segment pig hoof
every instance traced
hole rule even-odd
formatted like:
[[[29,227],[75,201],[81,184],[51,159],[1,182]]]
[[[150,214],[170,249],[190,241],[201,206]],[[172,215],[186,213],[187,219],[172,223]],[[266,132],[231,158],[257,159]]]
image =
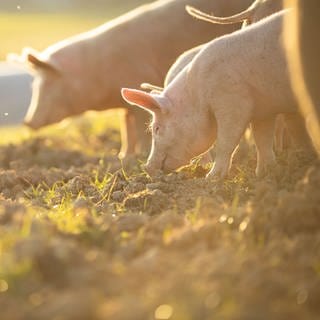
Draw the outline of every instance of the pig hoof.
[[[121,160],[125,159],[126,155],[126,153],[121,151],[120,153],[119,151],[118,158]]]

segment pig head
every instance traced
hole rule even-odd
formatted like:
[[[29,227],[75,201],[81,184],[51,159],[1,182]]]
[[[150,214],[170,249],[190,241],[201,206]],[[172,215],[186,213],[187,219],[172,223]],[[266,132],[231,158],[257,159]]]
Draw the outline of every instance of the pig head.
[[[129,103],[144,109],[151,113],[153,118],[150,128],[152,133],[152,147],[145,169],[150,175],[154,175],[160,170],[165,172],[169,172],[189,163],[191,159],[205,152],[211,147],[216,135],[216,128],[214,118],[210,115],[208,111],[197,107],[197,103],[193,103],[192,98],[182,87],[181,89],[186,95],[177,99],[177,95],[166,94],[160,93],[161,94],[148,93],[138,90],[124,88],[122,91],[123,98]],[[184,84],[185,80],[180,83]]]
[[[81,113],[80,106],[76,104],[75,99],[78,95],[78,93],[71,81],[69,81],[60,68],[50,61],[45,59],[41,59],[39,54],[31,50],[24,50],[23,54],[26,60],[34,72],[35,77],[33,82],[32,89],[33,93],[31,102],[24,121],[26,125],[34,129],[37,129],[50,124],[58,122],[65,118],[76,114]]]

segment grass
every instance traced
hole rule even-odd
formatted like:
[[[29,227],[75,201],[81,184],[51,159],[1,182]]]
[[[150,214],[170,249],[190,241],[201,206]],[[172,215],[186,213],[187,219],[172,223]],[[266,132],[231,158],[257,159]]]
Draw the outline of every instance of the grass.
[[[1,138],[0,141],[0,145],[19,142],[27,139],[31,136],[31,132],[25,127],[19,126],[12,126],[8,127],[0,127],[0,134]]]
[[[74,142],[78,140],[80,135],[88,140],[92,135],[103,134],[106,128],[111,129],[120,129],[121,111],[111,111],[99,112],[88,112],[84,115],[73,118],[69,118],[58,124],[55,124],[44,128],[38,131],[33,131],[24,126],[16,126],[0,127],[0,145],[12,144],[39,137],[51,136],[52,137],[59,137],[64,135],[68,135],[68,142]]]

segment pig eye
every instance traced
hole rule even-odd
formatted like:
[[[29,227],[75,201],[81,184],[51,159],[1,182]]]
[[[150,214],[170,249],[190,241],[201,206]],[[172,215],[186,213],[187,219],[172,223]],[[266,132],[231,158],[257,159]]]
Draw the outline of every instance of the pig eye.
[[[154,129],[154,133],[157,134],[159,133],[159,126],[156,126]]]

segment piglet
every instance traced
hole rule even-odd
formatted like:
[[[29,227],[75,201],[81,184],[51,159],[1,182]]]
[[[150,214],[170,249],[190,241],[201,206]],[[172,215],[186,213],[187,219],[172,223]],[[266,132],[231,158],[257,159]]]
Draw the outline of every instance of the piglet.
[[[280,41],[283,29],[282,24],[285,15],[289,15],[290,11],[282,11],[232,34],[221,37],[206,44],[195,57],[160,94],[148,93],[138,90],[123,88],[122,93],[123,98],[128,102],[149,111],[153,115],[152,128],[152,148],[147,162],[146,169],[152,176],[159,170],[170,171],[188,163],[192,158],[207,151],[216,140],[216,152],[215,165],[208,174],[208,177],[223,178],[227,175],[231,162],[233,153],[249,123],[251,123],[257,149],[257,164],[256,171],[257,175],[263,175],[268,165],[273,164],[275,160],[272,148],[273,140],[274,120],[278,113],[297,113],[297,105],[290,84],[288,69],[285,53]]]

